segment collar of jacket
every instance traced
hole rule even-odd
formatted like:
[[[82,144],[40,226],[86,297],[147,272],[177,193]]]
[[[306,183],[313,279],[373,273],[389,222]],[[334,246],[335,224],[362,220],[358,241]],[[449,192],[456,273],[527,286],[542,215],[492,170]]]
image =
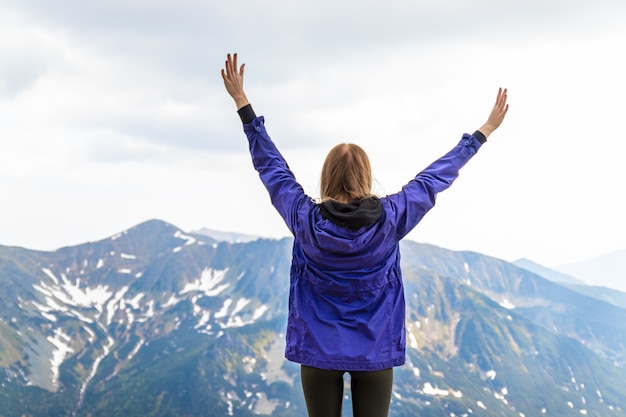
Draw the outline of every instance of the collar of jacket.
[[[373,224],[381,217],[382,211],[382,205],[379,198],[375,197],[369,197],[364,199],[355,201],[348,203],[343,203],[333,200],[326,201],[319,204],[319,210],[322,217],[340,226],[347,227],[354,230]]]

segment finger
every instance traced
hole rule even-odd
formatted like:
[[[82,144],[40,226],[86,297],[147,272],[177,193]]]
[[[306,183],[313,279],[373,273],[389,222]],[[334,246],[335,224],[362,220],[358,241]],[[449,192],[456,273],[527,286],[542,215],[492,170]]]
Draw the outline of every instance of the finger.
[[[232,77],[231,73],[232,71],[230,67],[230,63],[228,61],[225,63],[225,67],[224,71],[226,79],[226,80],[230,80]]]
[[[232,57],[230,53],[228,55],[227,53],[226,69],[227,75],[231,76],[230,75],[231,71],[232,73]]]
[[[501,106],[501,111],[505,114],[508,108],[507,99],[506,95],[505,95],[502,101]]]
[[[500,108],[504,107],[505,103],[506,105],[506,100],[507,96],[506,93],[506,89],[504,89],[500,88],[498,94],[496,102],[496,105]]]

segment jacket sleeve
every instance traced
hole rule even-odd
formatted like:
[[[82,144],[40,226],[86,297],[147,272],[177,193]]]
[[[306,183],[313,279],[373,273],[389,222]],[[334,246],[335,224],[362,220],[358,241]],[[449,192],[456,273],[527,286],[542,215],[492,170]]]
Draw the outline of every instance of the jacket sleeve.
[[[293,235],[296,222],[296,216],[298,203],[308,198],[284,159],[267,133],[265,128],[263,115],[254,118],[251,123],[243,125],[244,131],[248,139],[250,152],[253,164],[270,196],[271,202],[285,221]]]
[[[455,147],[445,155],[434,162],[421,172],[398,192],[387,197],[395,217],[397,239],[401,239],[413,229],[430,209],[434,207],[437,194],[449,187],[459,175],[459,171],[476,153],[484,141],[484,136],[479,131],[471,135],[466,133]]]

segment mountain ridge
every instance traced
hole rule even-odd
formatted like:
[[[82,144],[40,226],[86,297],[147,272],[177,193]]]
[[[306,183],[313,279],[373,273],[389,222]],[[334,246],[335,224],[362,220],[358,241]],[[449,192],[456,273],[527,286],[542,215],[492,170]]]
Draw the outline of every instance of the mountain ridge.
[[[582,285],[588,285],[582,280],[559,271],[546,267],[526,258],[521,258],[511,263],[517,266],[535,273],[549,280],[559,283]]]

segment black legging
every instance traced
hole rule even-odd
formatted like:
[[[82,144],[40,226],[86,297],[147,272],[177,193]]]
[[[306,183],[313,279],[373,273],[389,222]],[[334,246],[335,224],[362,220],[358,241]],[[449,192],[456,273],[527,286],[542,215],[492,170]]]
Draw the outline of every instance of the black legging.
[[[301,379],[309,417],[341,417],[344,384],[343,377],[345,371],[325,370],[301,365]],[[349,371],[351,378],[352,408],[354,417],[387,417],[389,409],[393,383],[393,368],[376,371]]]

